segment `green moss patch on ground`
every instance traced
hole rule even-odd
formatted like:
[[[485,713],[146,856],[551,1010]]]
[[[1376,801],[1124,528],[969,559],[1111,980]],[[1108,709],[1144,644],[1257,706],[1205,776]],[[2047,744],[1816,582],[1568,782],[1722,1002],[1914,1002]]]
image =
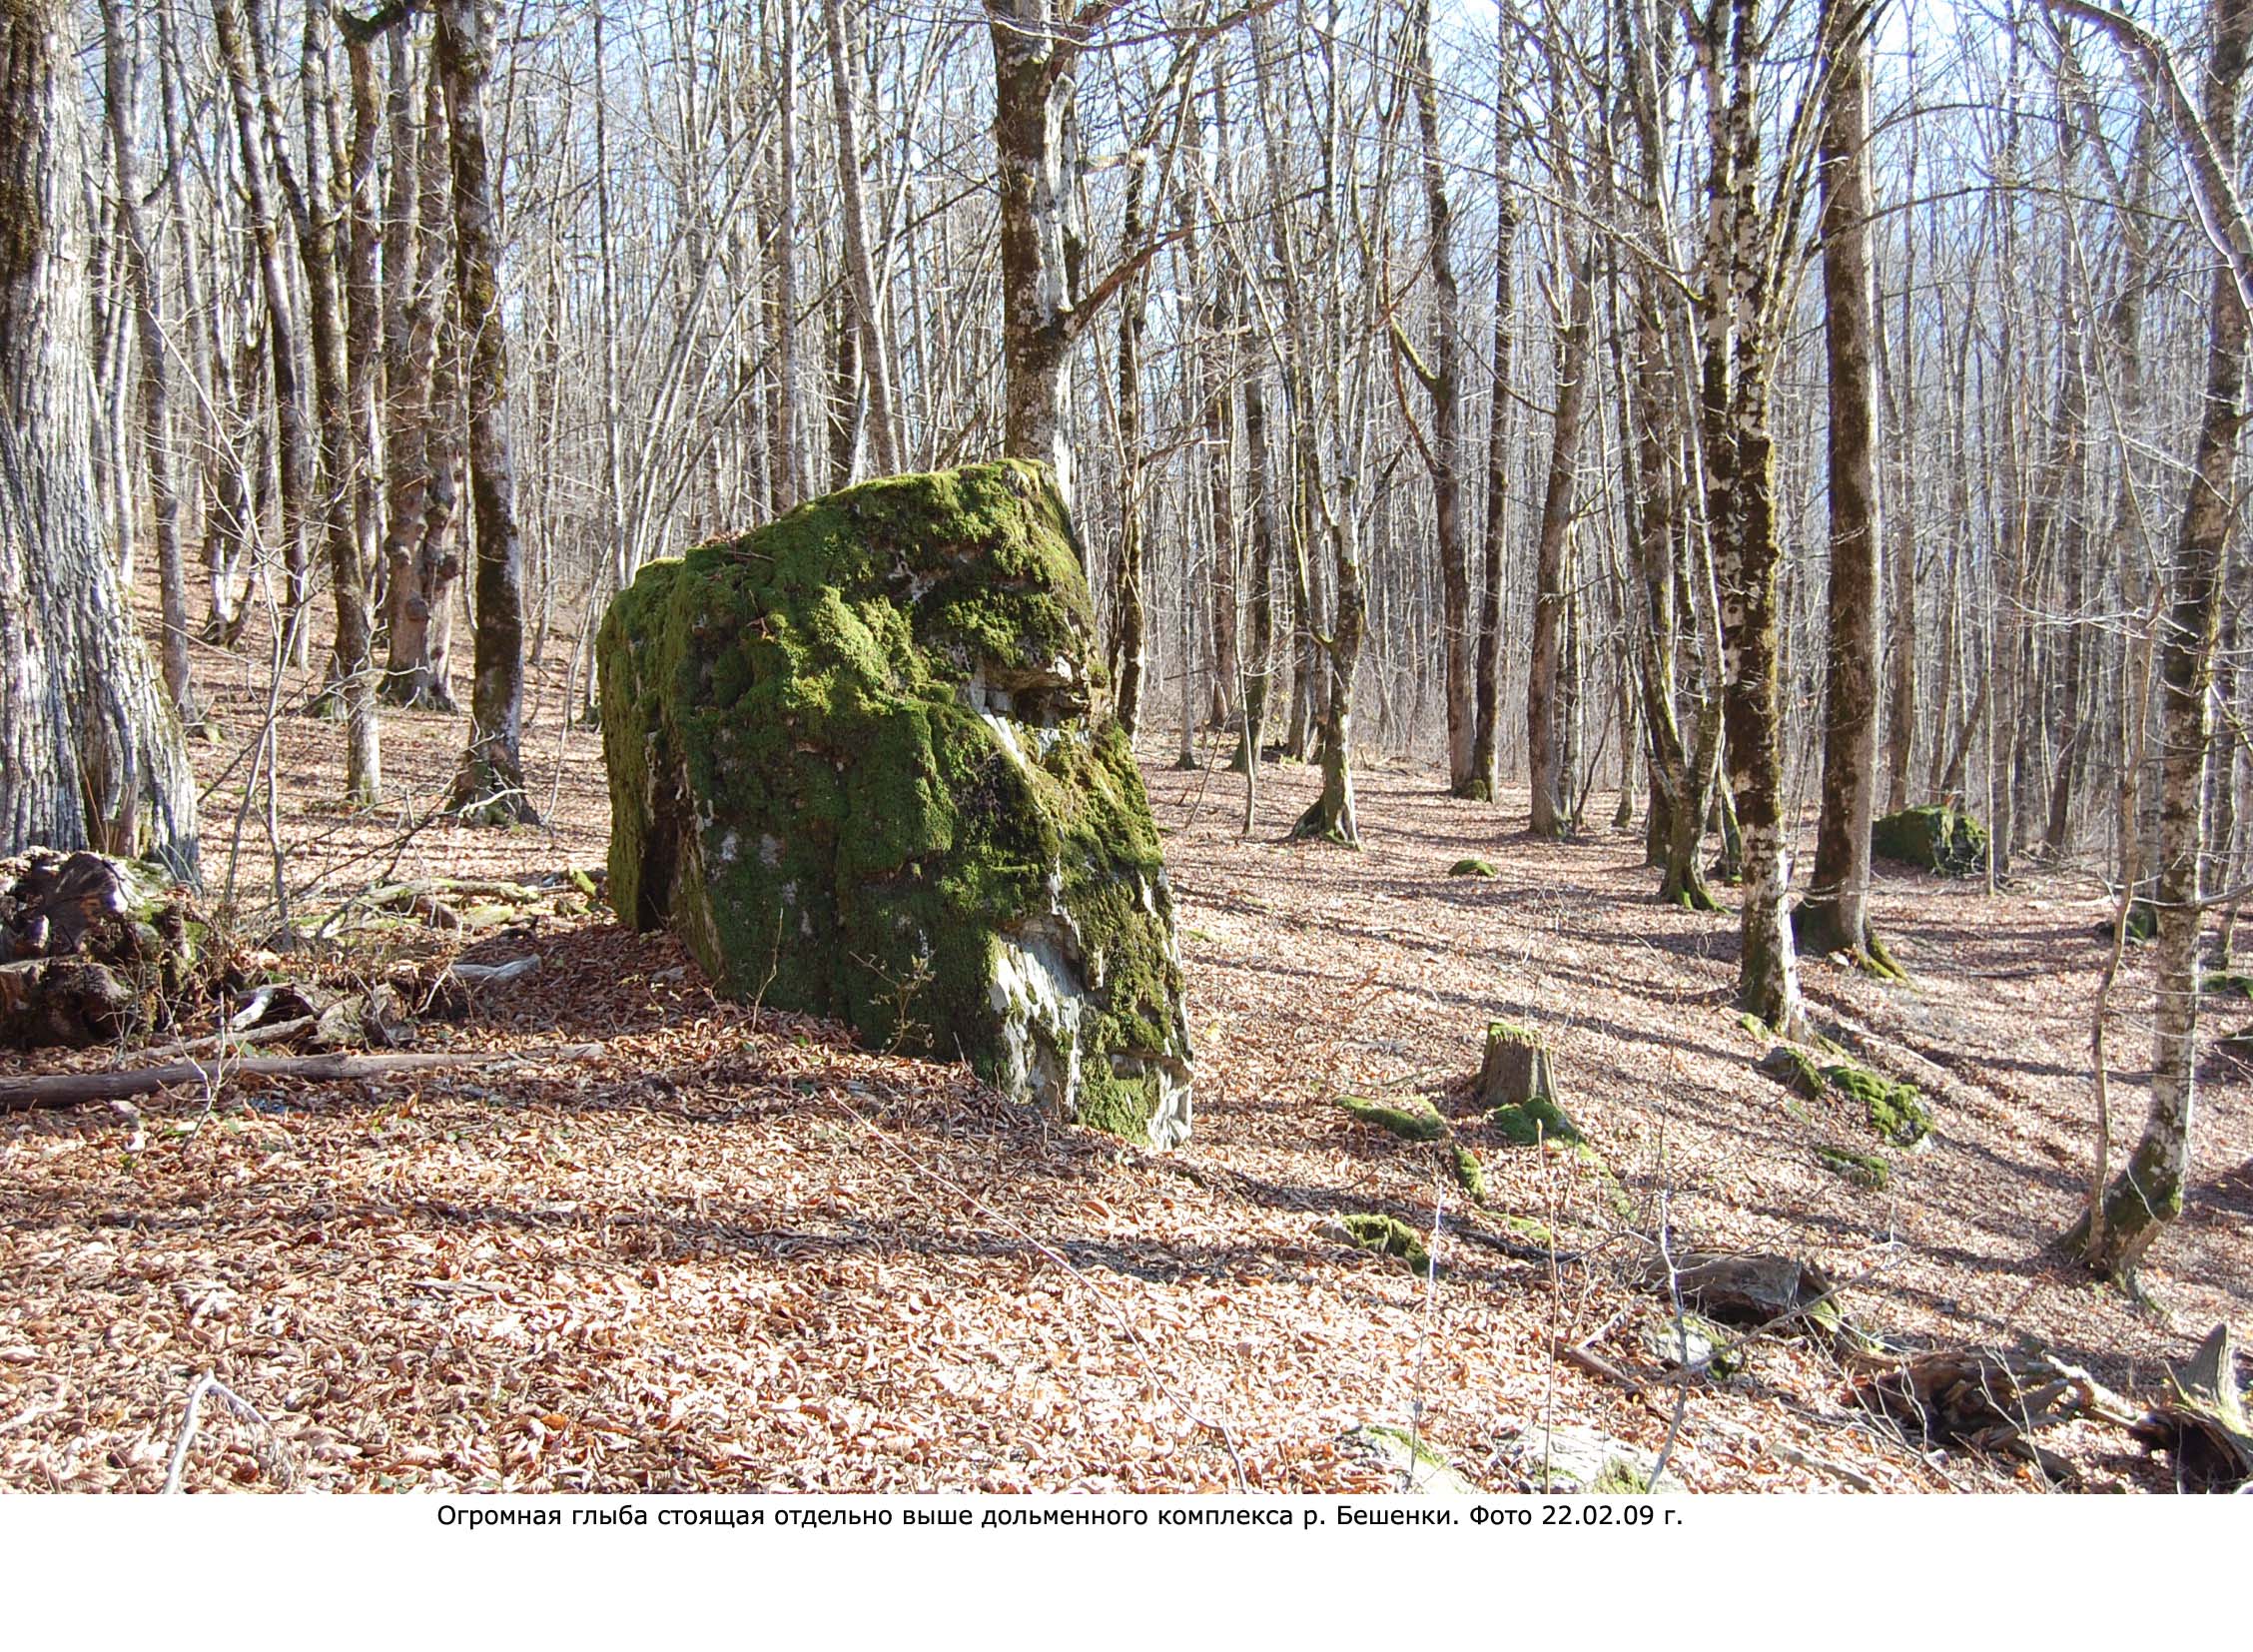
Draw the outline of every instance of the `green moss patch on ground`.
[[[1339,1097],[1336,1106],[1358,1121],[1386,1131],[1402,1139],[1419,1142],[1436,1142],[1446,1133],[1446,1124],[1429,1104],[1419,1103],[1404,1108],[1353,1097]]]
[[[1489,1123],[1508,1141],[1516,1145],[1529,1146],[1540,1140],[1575,1143],[1582,1141],[1581,1133],[1571,1119],[1552,1101],[1537,1097],[1528,1101],[1496,1108],[1488,1116]]]
[[[1832,1086],[1864,1108],[1870,1126],[1886,1140],[1900,1147],[1914,1147],[1931,1133],[1932,1119],[1915,1086],[1888,1081],[1869,1070],[1850,1063],[1837,1063],[1823,1069]]]

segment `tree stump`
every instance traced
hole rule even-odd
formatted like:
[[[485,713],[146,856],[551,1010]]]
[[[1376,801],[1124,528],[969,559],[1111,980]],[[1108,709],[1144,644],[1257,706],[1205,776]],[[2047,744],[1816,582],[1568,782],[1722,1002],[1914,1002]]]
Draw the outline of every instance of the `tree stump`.
[[[1790,1324],[1838,1338],[1849,1333],[1836,1282],[1814,1262],[1776,1253],[1717,1253],[1684,1252],[1675,1258],[1674,1289],[1688,1306],[1721,1323],[1742,1327],[1784,1326]],[[1654,1262],[1647,1270],[1648,1283],[1661,1292],[1667,1291],[1667,1273]]]
[[[1557,1099],[1546,1043],[1538,1032],[1518,1024],[1500,1021],[1489,1024],[1484,1058],[1477,1085],[1478,1103],[1507,1138],[1525,1145],[1537,1139],[1580,1141],[1580,1133]]]
[[[160,1018],[162,1002],[180,989],[193,959],[185,908],[173,898],[170,876],[159,867],[86,852],[36,851],[0,862],[0,1048],[82,1047],[145,1030]]]
[[[1524,1106],[1535,1101],[1556,1104],[1551,1070],[1545,1043],[1537,1032],[1514,1023],[1496,1022],[1490,1024],[1479,1082],[1479,1099],[1482,1107]]]
[[[2231,1491],[2253,1484],[2253,1429],[2249,1427],[2237,1373],[2236,1349],[2230,1325],[2225,1320],[2210,1332],[2192,1358],[2172,1373],[2176,1392],[2131,1427],[2130,1433],[2149,1448],[2172,1456],[2179,1487],[2196,1491]]]

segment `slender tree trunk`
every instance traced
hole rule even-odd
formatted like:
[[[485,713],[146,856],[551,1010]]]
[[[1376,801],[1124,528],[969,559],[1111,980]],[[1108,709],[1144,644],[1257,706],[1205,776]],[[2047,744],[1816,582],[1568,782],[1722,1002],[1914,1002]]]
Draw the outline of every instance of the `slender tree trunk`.
[[[458,710],[451,689],[450,633],[453,601],[463,566],[455,542],[458,330],[451,325],[449,168],[442,86],[433,74],[426,89],[419,132],[412,117],[413,88],[403,29],[392,34],[392,141],[393,195],[386,266],[394,315],[387,405],[388,502],[384,551],[388,567],[388,637],[384,697],[395,703],[451,713]]]
[[[201,727],[191,676],[184,564],[180,528],[181,504],[173,456],[170,387],[155,274],[141,209],[134,60],[118,0],[102,0],[106,95],[126,286],[132,302],[140,380],[143,446],[159,569],[162,636],[159,654],[166,691],[185,729]]]
[[[1881,333],[1882,313],[1876,313],[1880,332],[1878,349],[1884,360],[1893,464],[1890,501],[1883,514],[1891,539],[1888,568],[1889,612],[1887,627],[1887,705],[1884,762],[1887,812],[1897,812],[1907,806],[1918,707],[1916,687],[1917,607],[1916,474],[1910,451],[1914,430],[1914,258],[1904,252],[1899,327],[1888,352]],[[1915,157],[1912,149],[1907,184],[1910,195],[1914,193]]]
[[[767,239],[766,263],[770,276],[768,332],[774,348],[774,380],[770,431],[770,513],[778,516],[795,505],[804,492],[804,463],[801,452],[796,356],[797,285],[796,138],[797,73],[794,22],[797,0],[781,0],[777,80],[779,164],[773,190],[773,228]]]
[[[1230,470],[1233,428],[1230,362],[1237,357],[1231,346],[1231,325],[1225,278],[1217,275],[1209,316],[1211,336],[1204,353],[1204,455],[1212,525],[1211,548],[1213,567],[1211,588],[1213,665],[1208,727],[1224,731],[1237,717],[1236,693],[1243,674],[1239,638],[1236,520]]]
[[[490,22],[482,0],[442,0],[437,13],[435,68],[445,91],[453,192],[456,290],[468,355],[468,463],[474,532],[476,613],[470,735],[451,798],[455,808],[495,823],[537,819],[524,788],[520,752],[522,701],[522,562],[514,502],[514,471],[506,420],[506,346],[498,289],[500,251],[484,123],[483,98],[491,67]]]
[[[1115,572],[1115,621],[1113,629],[1112,660],[1117,717],[1130,740],[1140,724],[1147,661],[1146,574],[1144,467],[1141,397],[1142,345],[1146,329],[1146,282],[1132,279],[1121,304],[1117,333],[1116,398],[1120,475],[1118,562]],[[1139,150],[1130,156],[1122,231],[1129,246],[1143,239],[1147,161]]]
[[[310,589],[309,530],[313,511],[314,461],[306,401],[299,368],[303,348],[293,286],[284,262],[280,219],[265,108],[271,100],[255,39],[265,33],[262,0],[213,0],[215,32],[230,87],[252,235],[268,318],[268,346],[277,423],[283,537],[288,571],[287,613],[292,661],[302,667],[308,658],[309,640],[305,609]]]
[[[337,128],[332,59],[334,20],[328,0],[308,0],[303,39],[303,95],[308,144],[308,175],[299,229],[307,280],[322,476],[320,508],[336,606],[335,675],[347,720],[347,800],[373,804],[380,793],[379,731],[372,650],[373,618],[354,505],[366,456],[360,449],[352,404],[339,229],[347,211],[349,185],[329,140]]]
[[[861,144],[852,77],[848,66],[849,46],[842,0],[823,0],[837,130],[838,170],[844,242],[862,370],[865,376],[867,422],[872,458],[878,474],[897,474],[901,468],[901,448],[882,318],[861,187]]]
[[[0,8],[0,856],[38,845],[154,855],[187,880],[198,874],[196,792],[180,726],[148,660],[104,545],[93,490],[93,396],[88,374],[83,228],[79,221],[80,109],[72,9],[58,0],[14,0]]]
[[[2231,525],[2236,448],[2244,423],[2249,318],[2226,260],[2212,274],[2203,413],[2169,578],[2167,614],[2159,651],[2161,767],[2154,905],[2156,909],[2154,1041],[2150,1109],[2141,1139],[2123,1170],[2104,1193],[2101,1233],[2070,1236],[2093,1267],[2121,1277],[2132,1275],[2153,1242],[2182,1210],[2195,1112],[2198,944],[2202,920],[2200,854],[2204,841],[2205,776],[2212,736],[2210,696],[2224,552]],[[2238,98],[2253,34],[2253,0],[2212,0],[2213,49],[2205,84],[2204,128],[2226,177],[2236,175]]]
[[[1245,676],[1242,734],[1234,766],[1253,773],[1264,741],[1273,670],[1275,634],[1273,592],[1275,551],[1279,534],[1274,499],[1264,385],[1257,367],[1247,367],[1240,380],[1248,490],[1251,504],[1252,563],[1249,614],[1251,633]]]
[[[1474,646],[1469,552],[1461,505],[1464,459],[1461,320],[1459,290],[1453,264],[1453,210],[1447,194],[1440,139],[1438,93],[1431,36],[1431,0],[1415,0],[1410,23],[1415,59],[1412,67],[1433,292],[1434,327],[1431,369],[1423,376],[1432,404],[1431,471],[1435,538],[1441,572],[1444,676],[1451,792],[1461,798],[1491,797],[1491,781],[1482,786],[1475,764]]]
[[[1563,812],[1566,771],[1560,750],[1560,692],[1562,630],[1567,599],[1566,552],[1575,504],[1576,478],[1592,321],[1591,251],[1584,248],[1572,261],[1568,323],[1559,341],[1556,409],[1536,556],[1536,589],[1527,686],[1527,726],[1531,797],[1530,830],[1539,837],[1557,838],[1566,832]]]
[[[1828,360],[1831,568],[1828,598],[1829,653],[1823,752],[1823,792],[1812,886],[1797,915],[1800,941],[1812,952],[1844,954],[1877,974],[1899,975],[1869,923],[1871,840],[1877,785],[1878,641],[1881,543],[1875,456],[1874,309],[1868,228],[1872,204],[1866,35],[1870,14],[1855,0],[1827,0],[1822,26],[1826,38],[1825,113],[1820,152],[1825,330]]]
[[[1516,130],[1507,96],[1496,97],[1494,145],[1496,210],[1496,246],[1492,362],[1494,386],[1486,454],[1482,577],[1474,687],[1474,725],[1467,797],[1491,802],[1497,797],[1503,580],[1507,569],[1509,467],[1512,421],[1510,416],[1515,311],[1515,248],[1521,213],[1511,171]],[[1497,9],[1497,56],[1501,88],[1514,87],[1516,20],[1506,9]]]

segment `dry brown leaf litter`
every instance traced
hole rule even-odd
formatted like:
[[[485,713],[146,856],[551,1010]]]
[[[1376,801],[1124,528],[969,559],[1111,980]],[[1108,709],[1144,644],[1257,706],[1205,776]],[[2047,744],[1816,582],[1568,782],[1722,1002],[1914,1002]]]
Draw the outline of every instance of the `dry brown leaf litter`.
[[[1887,878],[1876,914],[1918,986],[1903,993],[1810,962],[1810,994],[1948,1075],[1937,1140],[1873,1194],[1823,1168],[1812,1149],[1853,1132],[1846,1116],[1792,1117],[1732,1012],[1733,927],[1658,906],[1629,835],[1555,847],[1508,835],[1509,814],[1447,800],[1424,774],[1378,767],[1362,775],[1363,854],[1276,845],[1311,781],[1269,770],[1262,832],[1237,838],[1238,781],[1150,772],[1180,906],[1200,1061],[1196,1138],[1173,1156],[1149,1156],[1009,1107],[954,1068],[857,1051],[823,1025],[714,1002],[680,948],[604,925],[550,920],[472,945],[487,960],[537,951],[541,969],[464,1026],[425,1025],[417,1043],[513,1052],[514,1065],[349,1086],[260,1083],[155,1101],[140,1133],[98,1108],[0,1126],[0,1483],[18,1489],[156,1489],[195,1378],[208,1371],[269,1418],[275,1438],[215,1406],[184,1474],[189,1489],[271,1488],[276,1444],[312,1489],[1226,1489],[1376,1490],[1389,1478],[1339,1437],[1358,1423],[1416,1426],[1474,1482],[1520,1490],[1523,1441],[1550,1426],[1592,1428],[1654,1453],[1673,1405],[1545,1354],[1578,1339],[1637,1381],[1656,1374],[1635,1340],[1647,1307],[1627,1284],[1662,1201],[1686,1243],[1808,1252],[1845,1278],[1863,1322],[1922,1343],[2043,1344],[2120,1388],[2142,1391],[2216,1319],[2248,1312],[2253,1116],[2227,1057],[2209,1070],[2195,1208],[2163,1245],[2150,1283],[2177,1315],[2172,1329],[2046,1262],[2038,1249],[2073,1208],[2088,1131],[2084,1022],[2098,962],[2095,894],[2059,876],[2008,892]],[[2021,1464],[1911,1450],[1848,1404],[1831,1355],[1790,1341],[1756,1345],[1744,1375],[1694,1390],[1672,1464],[1697,1489],[1997,1489],[2037,1484]],[[384,819],[342,816],[293,876],[358,857],[421,874],[517,876],[601,859],[601,777],[582,735],[548,834],[429,828],[397,852]],[[1567,1105],[1616,1175],[1500,1142],[1461,1111],[1485,1022],[1531,1019],[1549,1035]],[[1329,1104],[1338,1094],[1432,1098],[1486,1161],[1489,1208],[1471,1212],[1435,1157],[1356,1123]],[[1444,1210],[1438,1286],[1321,1234],[1339,1213],[1386,1211],[1425,1229]],[[2095,1483],[2165,1484],[2116,1431],[2074,1423],[2042,1437]],[[436,789],[459,731],[452,719],[406,716],[385,723],[392,775]],[[298,789],[318,793],[333,728],[286,723]],[[2148,981],[2123,996],[2115,1050],[2144,1046]],[[1471,853],[1499,868],[1492,881],[1444,875]],[[541,1051],[590,1041],[602,1057],[558,1065]],[[1554,1262],[1508,1217],[1555,1232]],[[388,945],[430,951],[462,938],[407,936]]]

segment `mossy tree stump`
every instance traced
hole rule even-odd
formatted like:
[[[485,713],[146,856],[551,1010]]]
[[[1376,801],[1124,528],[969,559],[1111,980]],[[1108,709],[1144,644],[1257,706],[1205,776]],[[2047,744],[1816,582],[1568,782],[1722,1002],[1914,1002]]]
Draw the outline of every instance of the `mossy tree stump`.
[[[1506,1138],[1524,1145],[1542,1138],[1558,1141],[1580,1141],[1580,1133],[1558,1102],[1546,1043],[1537,1031],[1514,1022],[1490,1022],[1477,1091],[1479,1104]]]
[[[68,853],[39,848],[0,863],[0,1048],[83,1047],[146,1030],[166,1019],[166,1002],[183,988],[197,956],[192,923],[164,867],[83,851]]]

